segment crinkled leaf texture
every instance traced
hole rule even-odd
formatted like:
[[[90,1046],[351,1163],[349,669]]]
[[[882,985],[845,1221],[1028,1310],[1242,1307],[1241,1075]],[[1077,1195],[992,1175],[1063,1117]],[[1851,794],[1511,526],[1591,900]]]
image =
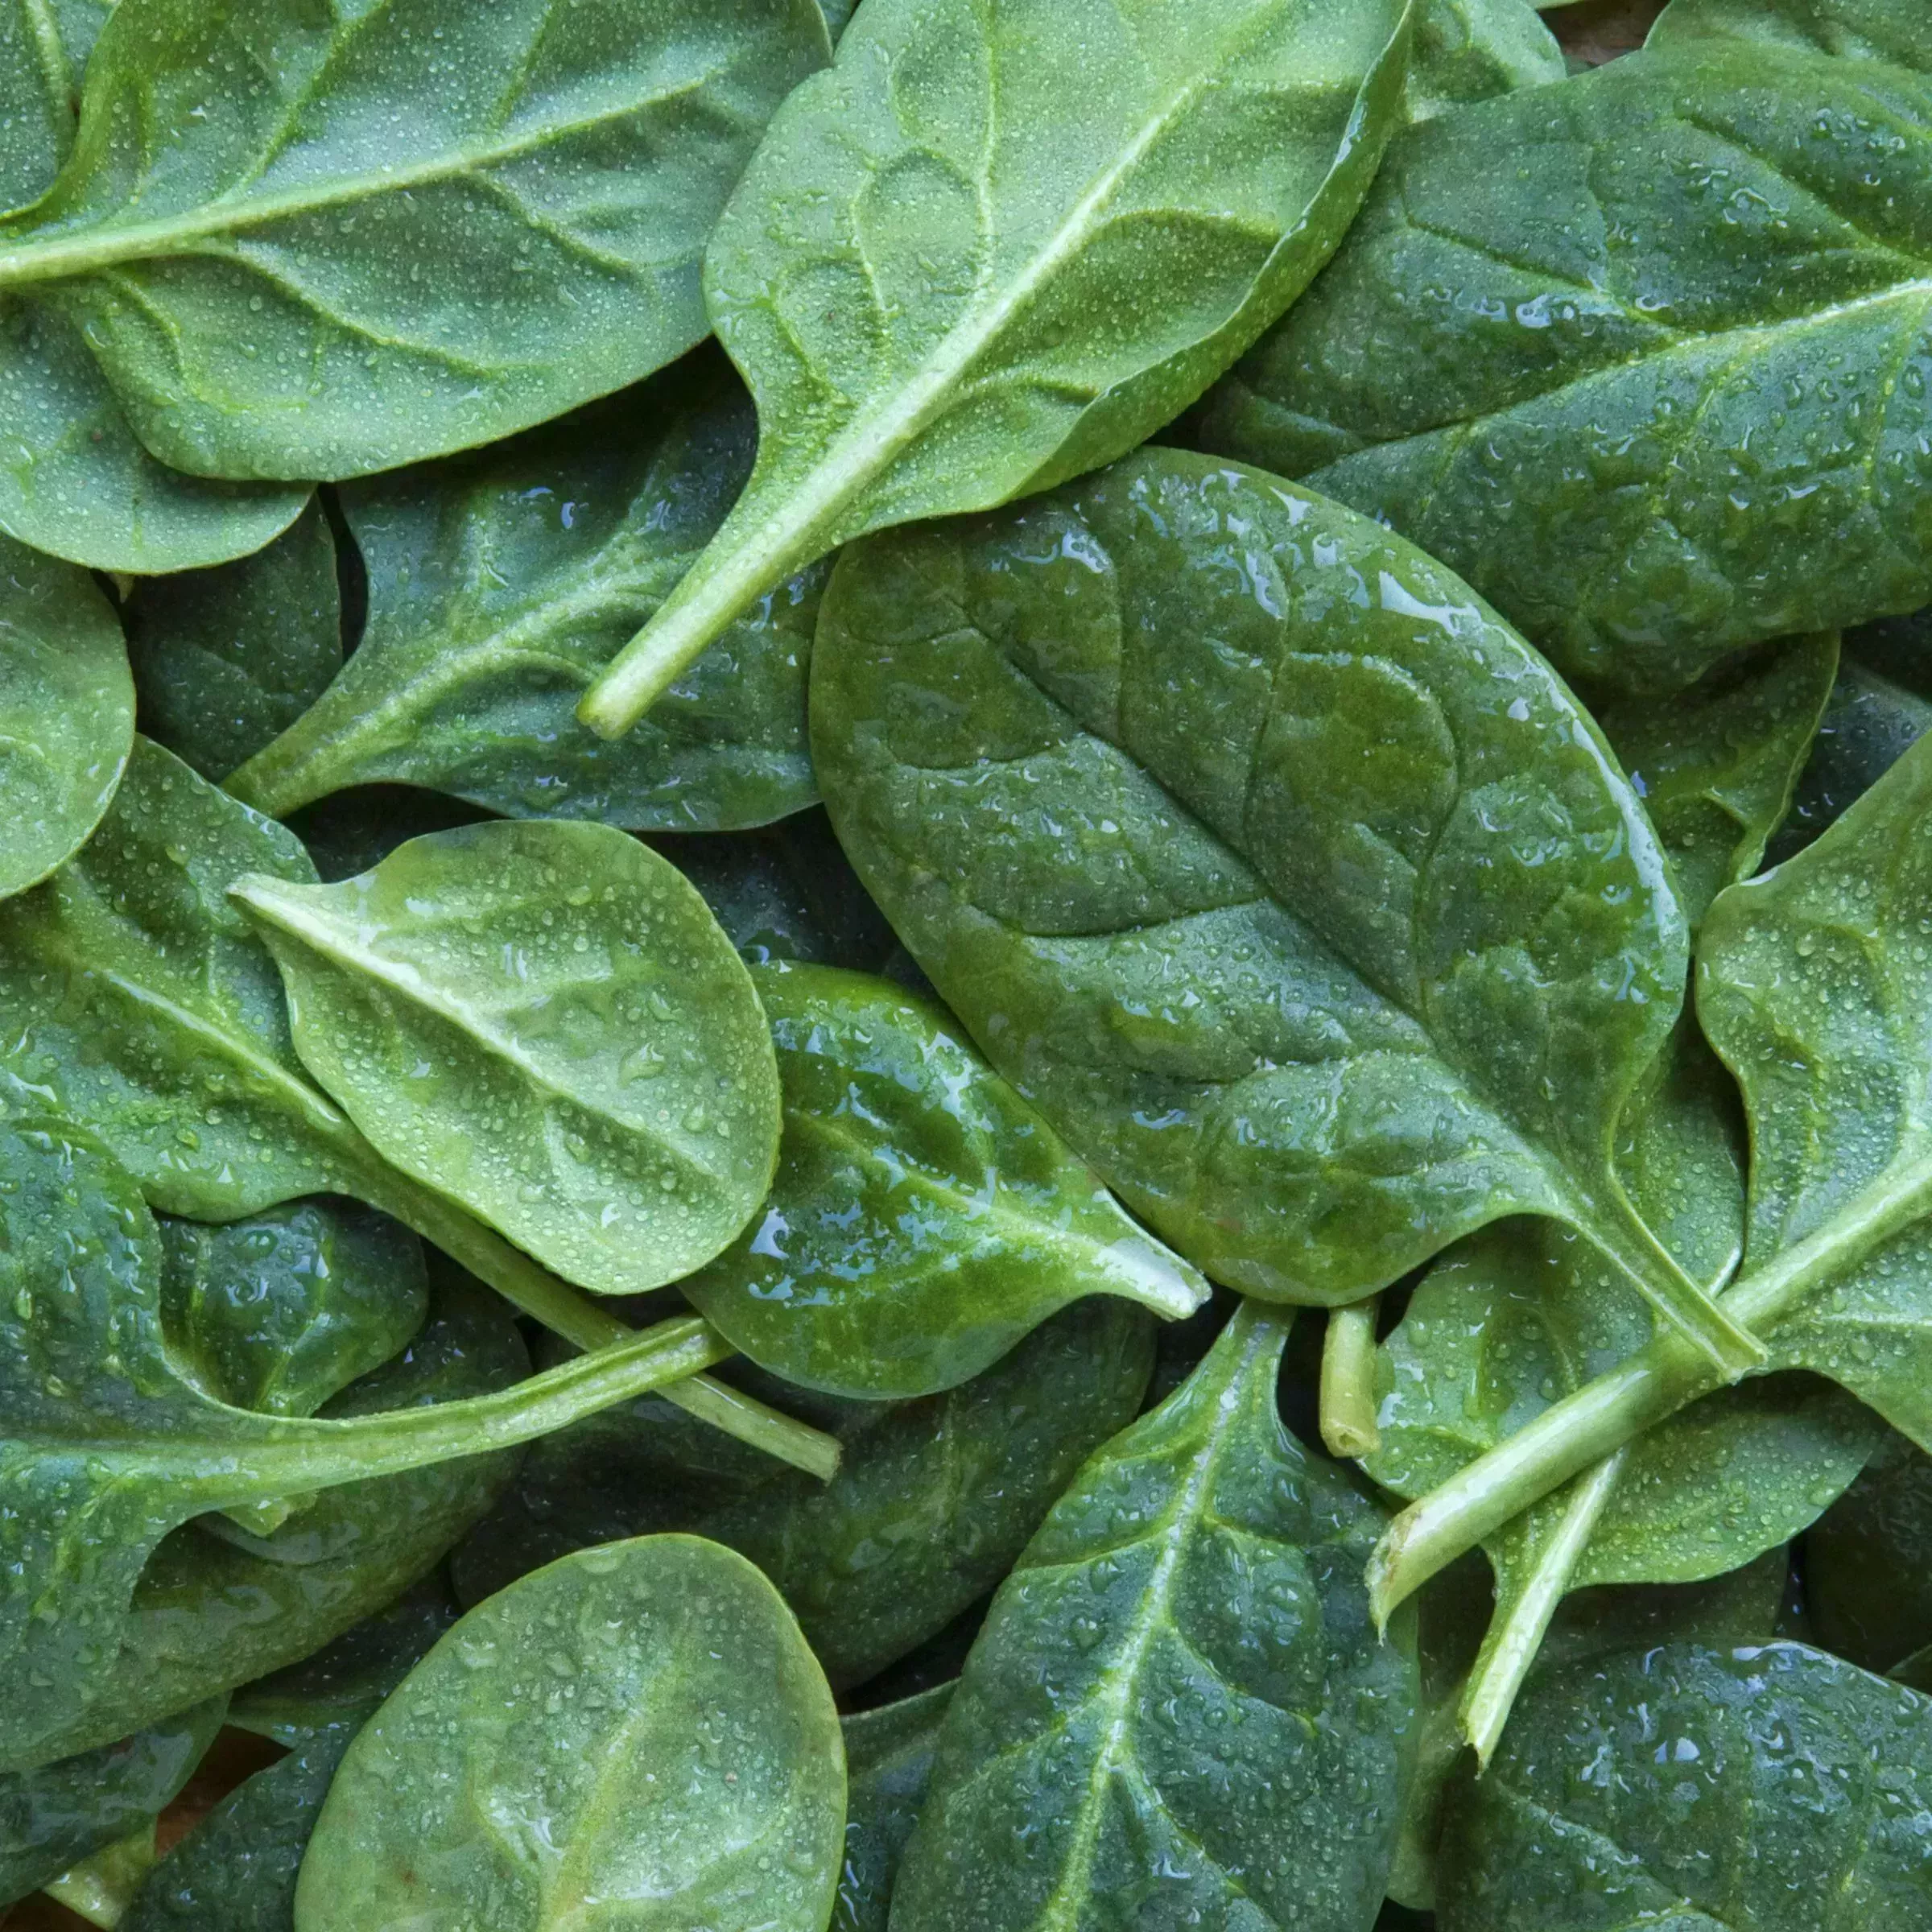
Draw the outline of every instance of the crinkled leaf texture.
[[[863,532],[923,517],[989,506],[1072,477],[1131,450],[1193,400],[1305,287],[1356,214],[1400,110],[1410,9],[1397,0],[1027,0],[989,8],[974,0],[867,0],[840,43],[836,64],[790,97],[732,197],[705,255],[705,291],[714,328],[757,397],[761,429],[757,470],[724,526],[645,634],[590,693],[582,714],[601,732],[624,730],[726,625],[796,571]]]
[[[811,805],[817,797],[805,745],[805,679],[824,571],[815,568],[772,592],[669,691],[641,729],[613,745],[576,721],[573,708],[592,679],[663,600],[720,523],[749,472],[757,434],[749,400],[719,357],[690,358],[656,380],[505,446],[357,484],[341,492],[345,515],[367,573],[369,621],[357,649],[333,684],[229,777],[229,789],[277,818],[342,786],[389,781],[437,788],[507,815],[587,818],[642,830],[713,832],[761,824]]]
[[[1546,1214],[1582,1230],[1660,1303],[1711,1333],[1707,1307],[1632,1212],[1611,1157],[1618,1117],[1653,1070],[1684,996],[1686,922],[1653,831],[1592,722],[1544,662],[1456,579],[1397,537],[1309,492],[1210,458],[1152,449],[1070,488],[990,517],[878,537],[847,552],[833,575],[817,642],[812,705],[814,758],[840,839],[904,941],[995,1064],[1162,1236],[1216,1278],[1271,1300],[1343,1303],[1385,1286],[1461,1234],[1508,1214]]]
[[[1616,61],[1554,89],[1520,93],[1445,114],[1395,142],[1362,216],[1321,281],[1209,398],[1198,431],[1205,445],[1291,476],[1388,522],[1461,573],[1571,675],[1653,691],[1682,687],[1735,647],[1913,609],[1932,596],[1932,80],[1900,68],[1724,39]]]
[[[1358,1932],[1382,1897],[1395,1843],[1416,1690],[1412,1631],[1382,1642],[1369,1622],[1361,1562],[1383,1519],[1342,1476],[1307,1455],[1282,1427],[1276,1407],[1285,1319],[1247,1304],[1183,1389],[1096,1455],[1048,1518],[997,1596],[945,1716],[931,1786],[894,1891],[894,1932],[993,1932],[1049,1924],[1080,1932],[1121,1923],[1241,1923],[1294,1932]]]
[[[588,1550],[529,1575],[464,1617],[413,1670],[351,1744],[318,1819],[296,1889],[295,1932],[351,1932],[413,1918],[484,1932],[562,1932],[592,1908],[598,1923],[628,1932],[689,1932],[696,1926],[823,1932],[832,1908],[843,1846],[846,1765],[831,1690],[790,1612],[759,1571],[729,1550],[692,1538],[667,1535]]]
[[[753,980],[773,1030],[784,1095],[784,1129],[774,1189],[746,1229],[721,1257],[679,1284],[687,1299],[746,1356],[789,1382],[855,1397],[911,1397],[934,1393],[981,1373],[1055,1311],[1089,1294],[1120,1294],[1170,1319],[1185,1318],[1208,1298],[1208,1284],[1189,1265],[1145,1234],[1038,1115],[960,1038],[949,1014],[889,981],[821,967],[779,963],[753,969]]]
[[[717,1254],[749,1220],[771,1182],[779,1140],[780,1092],[771,1036],[747,970],[698,894],[667,861],[613,827],[555,821],[493,822],[412,840],[362,877],[328,886],[253,876],[231,889],[256,919],[283,972],[295,1051],[382,1156],[417,1180],[461,1202],[564,1276],[603,1294],[638,1293],[678,1279]]]
[[[446,0],[208,6],[197,0],[129,0],[114,9],[89,60],[76,148],[47,196],[0,227],[0,289],[28,312],[74,331],[72,347],[104,376],[144,444],[166,463],[208,475],[272,479],[357,475],[502,436],[650,374],[704,336],[699,254],[772,109],[829,52],[815,0],[505,0],[481,10]],[[29,425],[17,400],[6,440],[26,440]]]
[[[1633,1650],[1538,1682],[1485,1776],[1468,1781],[1453,1802],[1445,1840],[1438,1918],[1443,1932],[1604,1932],[1646,1923],[1699,1932],[1732,1926],[1759,1932],[1920,1932],[1932,1923],[1932,1701],[1802,1645],[1779,1644],[1722,1653],[1684,1645]]]

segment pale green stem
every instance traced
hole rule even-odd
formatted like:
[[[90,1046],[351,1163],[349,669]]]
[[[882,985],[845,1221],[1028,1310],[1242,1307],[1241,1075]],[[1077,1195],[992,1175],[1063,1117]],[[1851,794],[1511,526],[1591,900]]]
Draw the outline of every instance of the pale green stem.
[[[1477,1752],[1480,1768],[1487,1769],[1510,1711],[1545,1637],[1549,1626],[1622,1472],[1628,1451],[1619,1451],[1578,1479],[1567,1493],[1555,1533],[1538,1553],[1527,1583],[1485,1642],[1484,1653],[1464,1688],[1461,1705],[1462,1732]]]
[[[1381,1297],[1330,1311],[1325,1334],[1320,1374],[1319,1423],[1323,1439],[1331,1453],[1340,1459],[1362,1459],[1375,1452],[1380,1443],[1375,1396],[1376,1335]]]

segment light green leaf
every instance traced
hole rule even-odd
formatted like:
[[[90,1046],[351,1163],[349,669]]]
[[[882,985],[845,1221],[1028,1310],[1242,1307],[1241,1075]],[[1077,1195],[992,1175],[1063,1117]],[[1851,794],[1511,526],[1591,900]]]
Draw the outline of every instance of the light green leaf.
[[[799,570],[868,530],[993,505],[1065,480],[1130,451],[1195,398],[1305,287],[1355,215],[1399,113],[1409,27],[1402,0],[1037,0],[989,10],[970,0],[867,0],[840,43],[836,64],[791,96],[733,195],[705,256],[706,295],[713,326],[757,397],[761,429],[757,470],[724,527],[656,617],[591,690],[580,715],[607,736],[625,731],[736,618]]]
[[[283,974],[294,1043],[305,1065],[386,1159],[420,1183],[463,1203],[548,1266],[601,1294],[638,1293],[679,1279],[716,1254],[748,1221],[769,1186],[777,1159],[781,1101],[771,1037],[745,968],[694,888],[648,848],[609,826],[538,821],[492,823],[412,840],[366,875],[332,886],[252,875],[230,889],[256,919]]]
[[[481,1932],[559,1932],[592,1909],[601,1923],[629,1932],[687,1932],[696,1926],[822,1932],[832,1908],[843,1843],[846,1773],[837,1715],[824,1678],[782,1601],[757,1569],[727,1549],[691,1538],[663,1536],[587,1550],[530,1575],[466,1616],[407,1677],[351,1744],[318,1818],[295,1893],[295,1932],[339,1932],[427,1919]]]

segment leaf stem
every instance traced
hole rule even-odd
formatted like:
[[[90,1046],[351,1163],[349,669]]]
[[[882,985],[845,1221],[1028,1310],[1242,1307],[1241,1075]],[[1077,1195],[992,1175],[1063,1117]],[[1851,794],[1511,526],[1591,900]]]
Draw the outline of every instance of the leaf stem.
[[[1377,1294],[1361,1302],[1330,1311],[1324,1339],[1319,1385],[1319,1425],[1323,1440],[1332,1455],[1341,1459],[1361,1459],[1373,1454],[1381,1445],[1375,1398],[1376,1332],[1381,1298]]]

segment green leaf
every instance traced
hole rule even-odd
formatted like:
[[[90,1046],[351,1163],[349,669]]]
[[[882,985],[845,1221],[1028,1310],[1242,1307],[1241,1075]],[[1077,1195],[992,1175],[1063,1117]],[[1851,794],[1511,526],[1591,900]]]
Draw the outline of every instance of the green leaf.
[[[1712,39],[1752,39],[1778,49],[1819,52],[1843,58],[1886,61],[1926,72],[1932,72],[1932,24],[1919,0],[1671,0],[1652,28],[1646,45],[1653,48],[1672,48]]]
[[[1378,1645],[1369,1624],[1360,1563],[1382,1518],[1340,1475],[1307,1456],[1279,1422],[1276,1396],[1286,1321],[1247,1304],[1184,1388],[1099,1453],[1051,1514],[997,1598],[944,1719],[932,1785],[894,1891],[894,1932],[984,1932],[1026,1924],[1085,1929],[1116,1922],[1126,1900],[1144,1922],[1294,1926],[1300,1932],[1356,1932],[1383,1895],[1397,1826],[1417,1686],[1412,1633]]]
[[[1152,1372],[1152,1320],[1142,1309],[1108,1296],[1076,1304],[1046,1323],[984,1374],[944,1393],[906,1403],[844,1403],[819,1396],[790,1398],[813,1421],[838,1433],[844,1455],[829,1483],[780,1468],[653,1401],[605,1411],[591,1426],[548,1436],[526,1456],[506,1502],[459,1552],[452,1567],[460,1597],[473,1604],[538,1565],[580,1548],[642,1534],[686,1530],[736,1548],[770,1576],[793,1608],[835,1687],[861,1683],[931,1638],[997,1584],[1088,1455],[1136,1415]],[[733,1378],[762,1390],[772,1385],[733,1366]]]
[[[344,663],[334,539],[320,505],[313,503],[284,535],[254,555],[216,568],[142,580],[130,595],[125,614],[143,731],[207,778],[217,782],[290,725],[318,698]]]
[[[134,1180],[92,1141],[53,1122],[0,1129],[5,1244],[0,1249],[0,1659],[10,1692],[0,1711],[0,1769],[68,1754],[52,1744],[96,1707],[121,1645],[129,1604],[148,1556],[163,1538],[197,1514],[269,1502],[518,1443],[718,1357],[695,1321],[677,1323],[493,1397],[349,1420],[301,1421],[229,1407],[203,1393],[184,1375],[163,1328],[159,1237]],[[128,1728],[126,1709],[116,1704],[113,1733]]]
[[[367,571],[369,619],[361,644],[331,687],[229,778],[231,791],[275,817],[342,786],[387,780],[440,789],[507,815],[584,818],[642,829],[718,831],[762,824],[811,804],[817,796],[805,747],[805,685],[823,571],[811,571],[766,597],[621,745],[611,745],[576,721],[572,709],[592,679],[664,599],[719,526],[749,472],[756,438],[749,401],[725,368],[707,358],[505,447],[374,480],[343,492],[344,511]]]
[[[781,1103],[771,1037],[747,972],[696,891],[667,862],[612,827],[539,821],[492,823],[414,840],[361,877],[326,887],[254,874],[229,889],[256,919],[283,974],[294,1042],[305,1065],[386,1158],[420,1183],[460,1202],[549,1266],[601,1294],[638,1293],[680,1278],[719,1253],[748,1221],[769,1186],[777,1158]]]
[[[1439,1921],[1443,1932],[1606,1932],[1613,1926],[1748,1926],[1753,1932],[1862,1932],[1869,1926],[1921,1926],[1932,1911],[1932,1872],[1923,1849],[1932,1781],[1932,1703],[1815,1649],[1781,1643],[1723,1653],[1684,1645],[1630,1651],[1547,1680],[1530,1696],[1486,1777],[1466,1782],[1453,1806],[1445,1843]]]
[[[38,1891],[66,1870],[147,1826],[171,1802],[192,1774],[221,1728],[227,1699],[217,1696],[146,1730],[99,1748],[30,1771],[0,1773],[0,1909]]]
[[[1932,1459],[1901,1438],[1893,1436],[1853,1486],[1813,1528],[1806,1545],[1806,1599],[1822,1644],[1856,1664],[1927,1689],[1932,1667]]]
[[[1426,0],[1417,18],[1404,105],[1406,121],[1417,123],[1464,104],[1565,79],[1568,68],[1556,39],[1528,0]]]
[[[1390,523],[1463,576],[1571,675],[1641,691],[1680,688],[1737,646],[1913,609],[1932,597],[1932,476],[1922,456],[1932,423],[1925,313],[1932,279],[1932,82],[1902,69],[1727,40],[1616,61],[1553,90],[1516,94],[1442,116],[1396,142],[1364,213],[1319,284],[1208,398],[1198,431],[1205,446],[1291,476]]]
[[[10,211],[35,200],[52,180],[72,147],[76,125],[74,80],[77,68],[44,0],[10,0],[0,18],[0,99],[6,110],[0,115],[0,207]]]
[[[890,1705],[847,1716],[841,1720],[848,1780],[843,1868],[829,1932],[886,1932],[898,1870],[929,1786],[942,1720],[956,1686],[949,1682]]]
[[[17,894],[44,878],[82,845],[108,811],[134,741],[134,691],[119,625],[104,597],[81,570],[34,554],[0,536],[0,792],[8,802],[4,829],[0,829],[0,897]]]
[[[989,518],[877,539],[847,553],[834,575],[815,645],[814,758],[840,839],[904,941],[992,1060],[1143,1219],[1213,1278],[1267,1299],[1343,1304],[1388,1285],[1460,1235],[1508,1214],[1540,1213],[1575,1227],[1672,1316],[1736,1363],[1752,1357],[1638,1220],[1612,1167],[1616,1122],[1658,1059],[1683,996],[1685,919],[1643,809],[1586,713],[1540,658],[1452,576],[1397,538],[1308,493],[1200,456],[1150,450],[1078,485]]]
[[[1720,890],[1757,871],[1770,836],[1784,819],[1833,691],[1840,659],[1836,637],[1825,634],[1776,644],[1744,663],[1724,666],[1695,688],[1664,700],[1628,698],[1598,708],[1598,720],[1638,792],[1675,869],[1679,892],[1695,927]]]
[[[307,849],[316,871],[325,881],[337,882],[369,870],[411,838],[485,821],[491,815],[446,795],[398,785],[361,786],[332,795],[292,815],[288,825]]]
[[[822,1932],[833,1905],[844,1825],[845,1765],[831,1690],[789,1612],[763,1575],[735,1553],[692,1538],[663,1536],[583,1552],[527,1577],[466,1616],[411,1673],[351,1744],[316,1823],[296,1892],[298,1932],[393,1924],[398,1913],[485,1932],[539,1932],[590,1914],[643,1932],[755,1926],[769,1932]]]
[[[949,1015],[886,980],[783,962],[754,970],[753,980],[773,1030],[784,1094],[784,1130],[774,1188],[743,1234],[716,1261],[679,1284],[685,1298],[751,1360],[792,1383],[852,1397],[911,1397],[935,1393],[982,1373],[1051,1314],[1089,1294],[1120,1294],[1170,1319],[1185,1318],[1208,1296],[1208,1285],[1191,1267],[1143,1232],[1036,1113],[960,1039]]]
[[[357,475],[504,435],[650,373],[703,337],[699,253],[770,110],[828,52],[824,23],[811,0],[663,4],[642,22],[625,0],[513,0],[480,12],[438,0],[373,10],[316,9],[296,0],[213,9],[184,0],[128,0],[115,8],[88,61],[79,142],[47,196],[0,229],[0,289],[29,311],[74,324],[147,447],[182,470],[246,479]]]
[[[1399,113],[1408,35],[1404,0],[1076,0],[990,11],[970,0],[865,0],[831,68],[791,96],[733,196],[706,254],[704,283],[712,324],[758,398],[758,466],[725,526],[646,629],[590,691],[580,715],[607,736],[626,730],[733,621],[804,566],[865,531],[936,514],[991,506],[1075,476],[1133,448],[1197,396],[1305,287],[1356,214]]]

